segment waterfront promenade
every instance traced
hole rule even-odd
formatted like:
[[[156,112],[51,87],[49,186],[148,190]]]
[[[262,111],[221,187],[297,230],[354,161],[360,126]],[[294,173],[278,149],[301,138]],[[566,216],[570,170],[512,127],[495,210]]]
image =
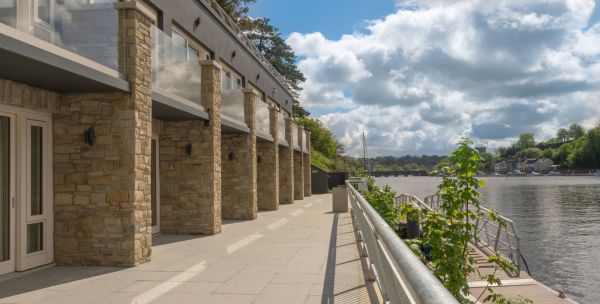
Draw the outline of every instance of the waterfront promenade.
[[[26,274],[0,283],[0,303],[212,303],[287,303],[379,303],[376,283],[365,283],[362,263],[358,253],[355,236],[349,213],[331,213],[331,195],[316,195],[290,205],[281,205],[279,211],[261,212],[257,221],[228,222],[224,225],[222,234],[211,236],[193,236],[161,235],[154,238],[152,261],[133,268],[95,267],[68,267],[56,266]]]

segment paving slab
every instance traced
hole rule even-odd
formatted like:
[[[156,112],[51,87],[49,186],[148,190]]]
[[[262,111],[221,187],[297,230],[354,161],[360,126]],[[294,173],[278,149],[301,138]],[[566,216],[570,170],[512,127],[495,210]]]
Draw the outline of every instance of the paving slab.
[[[140,303],[255,303],[345,303],[380,303],[375,282],[366,282],[364,275],[364,261],[359,256],[350,213],[331,213],[331,195],[315,195],[289,205],[282,205],[278,211],[260,212],[256,221],[229,221],[223,224],[222,234],[210,236],[155,235],[152,261],[137,267],[128,268],[108,267],[75,267],[55,266],[3,281],[0,276],[0,304],[11,303]]]

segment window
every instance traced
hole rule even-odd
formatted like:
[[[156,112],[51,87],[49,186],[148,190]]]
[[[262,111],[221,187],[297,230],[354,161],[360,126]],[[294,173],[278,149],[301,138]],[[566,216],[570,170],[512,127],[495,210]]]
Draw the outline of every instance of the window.
[[[172,33],[173,53],[173,57],[174,61],[188,61],[197,62],[200,58],[205,57],[201,54],[208,53],[190,39],[189,39],[183,34],[178,30],[174,28]]]
[[[51,23],[51,0],[36,0],[36,6],[35,8],[36,12],[36,16],[38,20],[48,23]]]

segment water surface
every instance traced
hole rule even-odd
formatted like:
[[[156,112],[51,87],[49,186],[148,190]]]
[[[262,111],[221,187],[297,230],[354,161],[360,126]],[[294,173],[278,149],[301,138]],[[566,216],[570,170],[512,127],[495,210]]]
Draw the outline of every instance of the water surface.
[[[487,185],[482,190],[482,203],[496,210],[515,221],[521,237],[521,248],[533,277],[552,288],[564,291],[573,299],[583,304],[600,304],[600,203],[600,177],[491,177],[485,178]],[[376,180],[379,185],[388,185],[398,192],[414,194],[421,198],[434,193],[441,179],[434,177],[383,177]]]

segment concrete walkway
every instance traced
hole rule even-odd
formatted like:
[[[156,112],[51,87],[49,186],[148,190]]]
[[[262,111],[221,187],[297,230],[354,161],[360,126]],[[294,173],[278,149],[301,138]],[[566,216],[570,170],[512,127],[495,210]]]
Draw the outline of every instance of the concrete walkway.
[[[337,214],[331,213],[331,195],[319,195],[299,201],[292,205],[282,205],[279,211],[260,213],[257,221],[231,222],[223,226],[223,233],[215,236],[201,237],[165,235],[155,237],[151,262],[132,268],[90,267],[53,267],[28,274],[6,281],[0,281],[0,303],[208,303],[212,304],[223,303],[377,303],[379,299],[375,283],[365,283],[363,275],[363,261],[359,258],[355,236],[349,213]]]

